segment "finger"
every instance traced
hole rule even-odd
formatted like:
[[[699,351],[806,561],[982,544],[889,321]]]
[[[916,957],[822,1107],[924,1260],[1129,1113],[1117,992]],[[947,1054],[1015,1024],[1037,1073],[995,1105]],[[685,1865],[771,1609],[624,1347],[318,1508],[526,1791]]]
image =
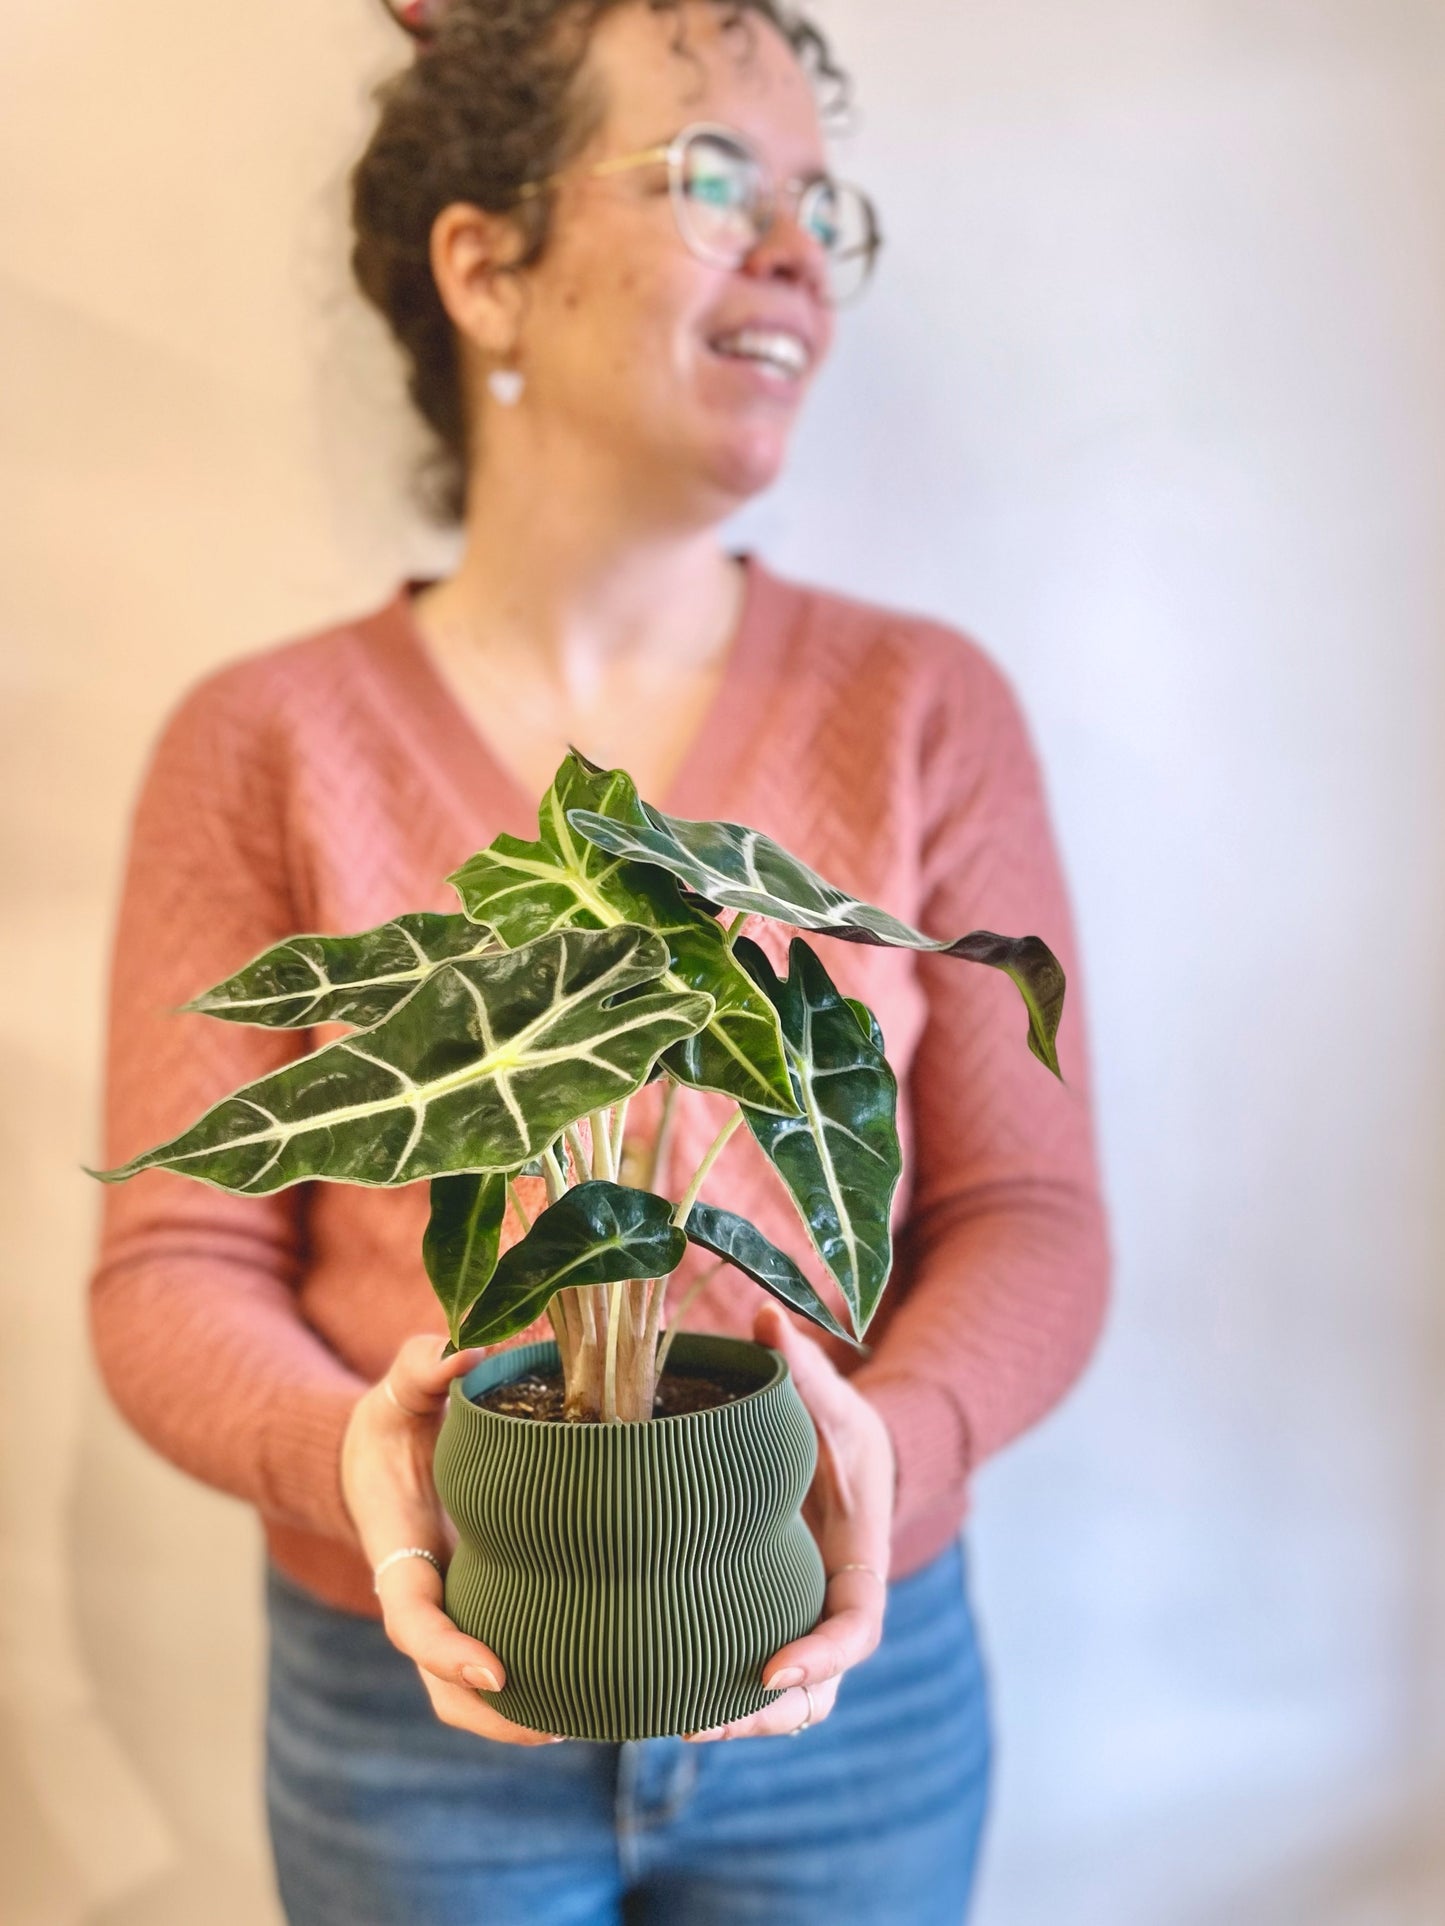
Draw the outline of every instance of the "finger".
[[[495,1742],[528,1746],[543,1746],[561,1742],[561,1735],[539,1732],[508,1720],[472,1691],[436,1680],[423,1671],[422,1678],[436,1715],[443,1723]]]
[[[871,1655],[881,1640],[882,1610],[853,1608],[845,1608],[826,1616],[814,1630],[781,1649],[764,1667],[764,1684],[771,1689],[818,1685],[835,1679]]]
[[[360,1419],[362,1427],[343,1469],[347,1501],[369,1562],[375,1567],[397,1549],[424,1548],[445,1563],[447,1534],[432,1475],[432,1428],[392,1419],[377,1402]],[[436,1572],[428,1573],[422,1560],[411,1560],[389,1568],[383,1579],[389,1592],[395,1587],[437,1586]]]
[[[393,1401],[406,1416],[431,1416],[443,1407],[451,1381],[475,1366],[486,1353],[477,1348],[442,1356],[447,1340],[429,1334],[409,1338],[400,1348],[382,1383],[390,1387]]]
[[[800,1687],[787,1691],[778,1699],[758,1712],[730,1723],[695,1734],[685,1735],[689,1743],[705,1743],[743,1738],[779,1736],[795,1733],[806,1723],[810,1726],[820,1724],[830,1715],[836,1700],[838,1684],[834,1681],[811,1688],[808,1694]]]
[[[813,1355],[831,1372],[833,1368],[821,1351],[782,1310],[778,1304],[770,1300],[758,1306],[754,1314],[753,1333],[755,1340],[783,1353],[795,1375],[806,1375],[811,1367]]]
[[[460,1631],[442,1609],[442,1584],[435,1571],[424,1560],[408,1560],[388,1570],[377,1583],[387,1637],[397,1648],[440,1682],[474,1690],[498,1690],[505,1681],[505,1668],[488,1646]]]
[[[776,1304],[769,1302],[759,1307],[754,1316],[754,1335],[757,1341],[783,1352],[803,1400],[812,1409],[815,1401],[830,1410],[845,1407],[849,1388],[821,1347],[787,1318]]]
[[[842,1510],[848,1512],[855,1508],[857,1480],[850,1471],[847,1444],[858,1429],[862,1401],[814,1340],[802,1333],[773,1303],[760,1306],[754,1317],[754,1337],[784,1353],[798,1392],[812,1419],[819,1442],[821,1468],[829,1480]]]

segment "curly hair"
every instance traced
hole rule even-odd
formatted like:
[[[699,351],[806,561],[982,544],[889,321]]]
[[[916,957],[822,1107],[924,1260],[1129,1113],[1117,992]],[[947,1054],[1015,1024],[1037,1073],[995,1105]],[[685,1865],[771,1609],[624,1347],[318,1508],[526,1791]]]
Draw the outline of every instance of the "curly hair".
[[[518,270],[538,261],[547,244],[551,206],[547,195],[520,196],[524,186],[546,181],[586,144],[597,124],[601,104],[584,98],[578,83],[593,29],[602,17],[630,0],[453,0],[444,8],[416,10],[425,27],[415,61],[376,90],[378,121],[351,177],[352,271],[360,291],[385,320],[403,356],[408,394],[437,444],[419,476],[421,501],[438,522],[456,523],[464,515],[471,436],[457,338],[431,272],[429,246],[432,223],[443,209],[456,201],[514,215],[524,240]],[[812,77],[828,117],[846,113],[851,90],[821,31],[782,0],[705,0],[724,14],[725,27],[745,32],[760,18],[781,33]],[[682,0],[645,0],[653,10],[677,15],[677,51],[686,53]]]

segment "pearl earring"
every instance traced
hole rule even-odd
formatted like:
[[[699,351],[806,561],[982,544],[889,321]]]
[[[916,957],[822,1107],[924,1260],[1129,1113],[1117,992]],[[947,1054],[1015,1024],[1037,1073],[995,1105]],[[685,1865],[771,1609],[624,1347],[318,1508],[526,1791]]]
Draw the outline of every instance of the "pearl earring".
[[[520,401],[525,385],[525,378],[521,371],[515,368],[498,367],[490,371],[487,376],[487,389],[499,405],[510,408]]]

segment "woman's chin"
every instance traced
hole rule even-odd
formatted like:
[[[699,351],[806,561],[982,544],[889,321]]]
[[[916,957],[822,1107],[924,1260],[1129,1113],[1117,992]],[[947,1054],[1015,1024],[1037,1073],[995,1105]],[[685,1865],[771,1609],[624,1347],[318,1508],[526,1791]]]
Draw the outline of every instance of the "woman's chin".
[[[744,433],[736,433],[719,441],[712,450],[708,468],[715,487],[738,506],[771,487],[781,475],[788,454],[789,436],[773,424]]]

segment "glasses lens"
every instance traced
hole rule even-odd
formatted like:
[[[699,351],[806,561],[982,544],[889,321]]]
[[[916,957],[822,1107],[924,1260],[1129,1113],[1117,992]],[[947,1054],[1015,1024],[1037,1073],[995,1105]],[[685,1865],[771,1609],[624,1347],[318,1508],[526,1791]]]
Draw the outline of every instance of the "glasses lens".
[[[836,304],[844,303],[860,292],[871,274],[879,244],[876,218],[868,198],[849,184],[825,179],[812,184],[799,209],[799,224],[817,241],[827,258],[830,299]]]
[[[707,258],[728,266],[740,263],[757,243],[761,231],[759,219],[763,184],[758,163],[745,149],[715,132],[699,132],[688,139],[683,149],[677,183],[678,218],[688,245]]]

